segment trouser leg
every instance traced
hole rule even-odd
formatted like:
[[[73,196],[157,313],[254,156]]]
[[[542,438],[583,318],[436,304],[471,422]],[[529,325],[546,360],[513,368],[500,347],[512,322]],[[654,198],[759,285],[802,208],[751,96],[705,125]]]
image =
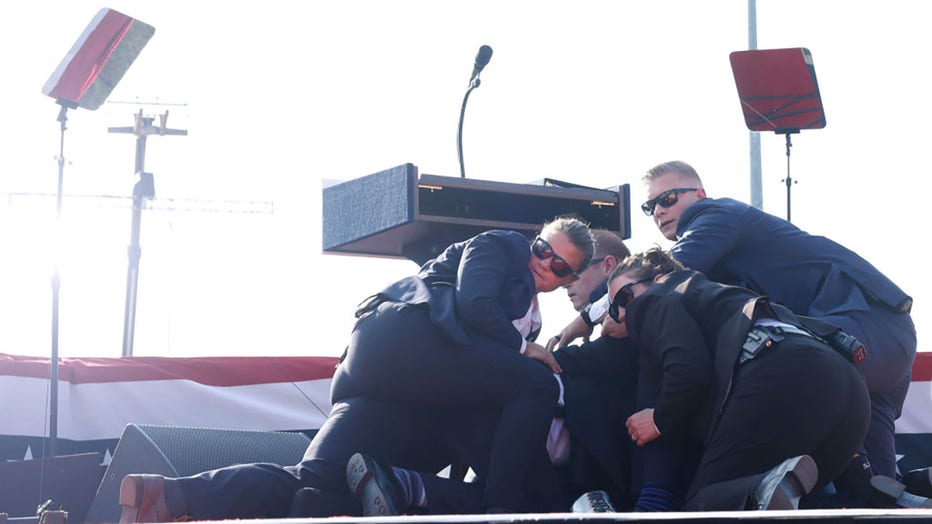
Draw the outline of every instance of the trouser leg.
[[[296,492],[302,488],[313,488],[333,497],[333,502],[350,496],[346,481],[346,464],[352,453],[361,452],[385,458],[399,465],[428,471],[435,467],[439,470],[442,463],[452,455],[439,446],[431,431],[431,414],[421,409],[373,400],[363,397],[355,397],[335,403],[328,418],[312,440],[300,464],[284,467],[273,464],[249,464],[224,468],[177,480],[187,502],[190,515],[197,520],[210,520],[236,518],[277,518],[286,517]],[[340,514],[354,514],[351,505],[333,503],[327,505]]]
[[[861,451],[867,454],[875,473],[896,478],[895,421],[900,416],[911,379],[911,372],[917,345],[915,327],[909,314],[897,314],[876,306],[870,310],[823,317],[827,321],[833,323],[860,340],[867,350],[867,359],[857,368],[864,378],[871,396],[871,420]]]
[[[705,485],[690,496],[683,505],[683,511],[740,511],[748,509],[748,502],[752,497],[755,490],[766,475],[762,473]]]
[[[217,520],[231,518],[279,518],[287,516],[295,492],[303,486],[295,474],[294,467],[284,467],[273,464],[245,464],[218,469],[193,476],[180,478],[174,481],[180,486],[187,504],[189,516],[196,520]]]

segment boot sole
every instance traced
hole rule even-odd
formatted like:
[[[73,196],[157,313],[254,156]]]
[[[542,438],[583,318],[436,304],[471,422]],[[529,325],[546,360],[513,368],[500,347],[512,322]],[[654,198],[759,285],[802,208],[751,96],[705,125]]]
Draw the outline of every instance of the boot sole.
[[[799,500],[804,496],[810,493],[818,479],[818,468],[813,459],[807,455],[802,455],[786,463],[783,474],[783,478],[777,486],[765,507],[759,508],[764,510],[798,508]],[[785,486],[785,482],[789,482],[789,486]]]
[[[170,522],[174,520],[168,510],[164,497],[164,491],[163,478],[150,478],[126,476],[121,483],[119,494],[119,502],[122,508],[119,524],[128,524],[150,522]]]
[[[347,482],[350,491],[361,499],[363,510],[363,516],[392,516],[400,514],[392,501],[390,492],[380,484],[389,480],[381,479],[377,470],[378,466],[371,462],[363,455],[356,453],[348,461],[346,470]]]

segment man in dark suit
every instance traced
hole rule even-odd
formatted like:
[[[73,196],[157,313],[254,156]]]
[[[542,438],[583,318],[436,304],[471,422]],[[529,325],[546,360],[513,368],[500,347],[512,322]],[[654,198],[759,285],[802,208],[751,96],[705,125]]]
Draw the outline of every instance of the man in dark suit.
[[[549,350],[532,341],[541,324],[536,295],[570,283],[591,258],[593,247],[590,229],[577,219],[559,218],[547,224],[533,242],[518,232],[493,230],[455,244],[421,267],[417,275],[394,283],[365,302],[359,310],[347,350],[330,387],[333,409],[298,465],[246,464],[177,479],[151,475],[127,475],[121,486],[122,523],[164,521],[186,516],[199,520],[288,517],[291,500],[299,492],[315,494],[299,516],[416,512],[451,513],[492,511],[544,511],[564,508],[557,478],[547,457],[546,438],[559,392],[553,373],[560,370]],[[439,466],[461,459],[477,470],[483,482],[473,485],[434,476]],[[368,456],[406,468],[384,468],[386,474],[354,476],[359,467],[374,468]],[[361,452],[367,455],[365,462],[352,462]]]
[[[549,466],[545,444],[559,390],[551,372],[529,357],[553,357],[532,340],[540,325],[536,294],[554,290],[571,282],[592,257],[591,232],[578,221],[557,220],[546,225],[529,250],[528,239],[515,232],[490,231],[451,246],[421,268],[417,276],[401,280],[378,294],[379,305],[369,308],[354,331],[345,359],[334,376],[332,391],[334,399],[362,396],[415,405],[443,406],[454,409],[482,406],[499,410],[499,421],[494,431],[488,465],[480,474],[483,484],[481,504],[464,506],[464,512],[497,511],[502,508],[512,511],[526,511],[527,491],[550,493],[535,500],[546,502],[536,510],[556,510],[560,493],[555,473]],[[390,512],[403,512],[420,505],[406,500]],[[551,371],[560,370],[553,361]]]
[[[863,503],[868,494],[871,472],[896,477],[894,422],[900,415],[909,384],[916,347],[916,333],[910,314],[912,298],[862,257],[827,238],[806,233],[787,221],[729,198],[709,199],[696,171],[685,162],[673,161],[651,168],[644,177],[648,196],[641,208],[655,223],[665,237],[676,242],[670,252],[686,267],[702,272],[715,281],[749,288],[787,307],[795,313],[817,318],[839,327],[865,344],[867,358],[857,367],[865,379],[871,395],[871,418],[869,431],[856,459],[835,485],[854,499],[845,502],[849,506]]]
[[[867,430],[869,411],[868,390],[853,365],[822,340],[813,336],[790,310],[746,288],[712,282],[701,273],[684,269],[669,255],[656,248],[631,257],[610,276],[609,289],[613,298],[609,313],[625,326],[640,352],[641,381],[653,390],[653,405],[636,413],[626,422],[631,440],[645,449],[659,444],[671,449],[698,439],[703,446],[698,466],[687,495],[683,510],[717,510],[796,509],[802,496],[831,482],[846,466]]]

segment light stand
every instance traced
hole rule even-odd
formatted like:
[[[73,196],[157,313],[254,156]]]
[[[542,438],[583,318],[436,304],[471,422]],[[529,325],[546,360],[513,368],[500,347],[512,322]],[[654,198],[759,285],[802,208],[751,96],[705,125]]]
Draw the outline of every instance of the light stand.
[[[78,106],[63,100],[56,101],[61,107],[57,119],[60,124],[60,146],[58,158],[58,169],[56,203],[55,237],[56,241],[53,266],[53,275],[51,280],[52,296],[51,354],[50,363],[50,384],[49,393],[51,398],[49,412],[49,445],[48,452],[50,456],[57,456],[58,409],[59,333],[60,291],[61,281],[59,271],[58,250],[60,246],[60,229],[63,193],[63,180],[65,160],[64,153],[64,140],[67,127],[67,110]]]
[[[787,173],[786,178],[781,182],[785,182],[786,189],[787,217],[787,221],[791,221],[791,185],[796,182],[792,180],[790,173],[790,157],[792,144],[791,141],[791,135],[799,132],[798,128],[797,130],[783,130],[777,131],[777,134],[785,134],[785,139],[786,149],[787,165],[786,169]]]
[[[154,33],[154,28],[114,10],[105,8],[98,11],[62,61],[43,86],[42,93],[55,99],[61,107],[58,118],[61,134],[58,169],[55,260],[52,281],[52,315],[50,369],[49,430],[48,449],[51,456],[57,456],[59,327],[60,313],[60,277],[58,271],[58,255],[63,194],[64,140],[67,118],[67,109],[81,108],[96,110],[105,100]]]

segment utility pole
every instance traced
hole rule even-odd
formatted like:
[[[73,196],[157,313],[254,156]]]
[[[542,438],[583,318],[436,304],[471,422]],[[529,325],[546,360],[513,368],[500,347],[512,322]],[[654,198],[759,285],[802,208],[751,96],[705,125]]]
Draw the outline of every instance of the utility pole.
[[[760,132],[749,131],[750,177],[750,195],[751,205],[759,209],[763,209],[762,184],[761,149]],[[757,27],[756,0],[748,0],[748,50],[757,50]]]
[[[155,117],[144,116],[142,108],[135,116],[135,124],[130,127],[112,127],[107,130],[112,133],[133,133],[136,137],[135,173],[137,180],[133,190],[132,219],[130,244],[128,248],[128,262],[122,356],[132,356],[133,352],[136,307],[138,286],[139,260],[141,256],[140,240],[141,216],[145,201],[155,198],[154,179],[153,174],[144,171],[146,142],[148,135],[188,135],[186,130],[171,129],[167,127],[168,110],[159,115],[159,125],[154,125]]]

